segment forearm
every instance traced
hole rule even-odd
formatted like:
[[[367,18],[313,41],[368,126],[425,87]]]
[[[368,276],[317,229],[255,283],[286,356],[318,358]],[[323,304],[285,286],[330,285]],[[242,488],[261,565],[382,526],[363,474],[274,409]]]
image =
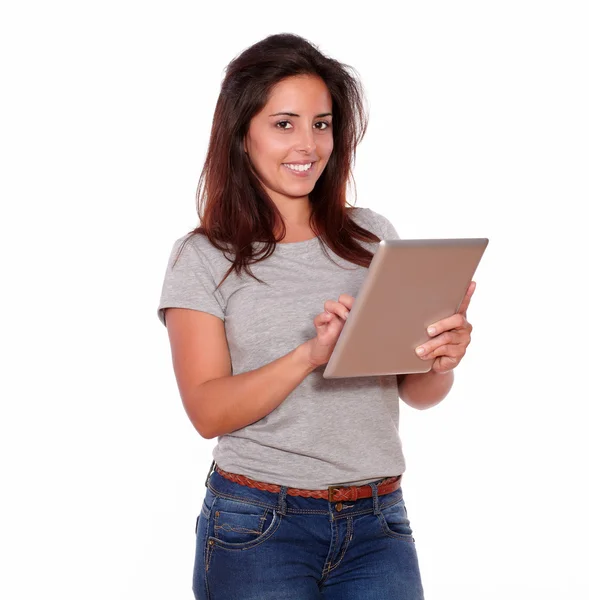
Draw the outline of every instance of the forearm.
[[[203,437],[210,439],[242,428],[266,416],[282,403],[293,390],[315,369],[306,359],[306,354],[302,344],[289,353],[262,367],[248,372],[216,379],[207,382],[198,387],[186,408],[192,422]]]
[[[399,385],[399,397],[407,404],[413,408],[424,410],[436,405],[444,399],[452,387],[454,380],[453,370],[443,374],[430,370],[429,372],[408,374],[404,375]]]

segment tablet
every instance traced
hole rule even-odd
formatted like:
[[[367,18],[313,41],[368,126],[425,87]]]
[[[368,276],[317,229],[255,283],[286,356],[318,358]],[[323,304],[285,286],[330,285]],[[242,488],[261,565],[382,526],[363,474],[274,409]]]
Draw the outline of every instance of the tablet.
[[[476,269],[488,244],[488,238],[460,238],[456,239],[405,239],[381,240],[323,374],[324,378],[356,377],[429,372],[436,357],[424,361],[415,354],[415,349],[431,338],[425,329],[433,323],[456,313],[465,296]]]

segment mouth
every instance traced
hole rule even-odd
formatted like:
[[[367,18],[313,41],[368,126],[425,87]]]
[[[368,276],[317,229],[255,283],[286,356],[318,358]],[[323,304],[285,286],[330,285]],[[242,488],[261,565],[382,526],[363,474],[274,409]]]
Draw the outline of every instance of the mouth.
[[[286,163],[282,163],[281,167],[282,166],[290,173],[294,176],[299,177],[307,177],[315,172],[316,166],[316,161],[310,162],[302,164]]]

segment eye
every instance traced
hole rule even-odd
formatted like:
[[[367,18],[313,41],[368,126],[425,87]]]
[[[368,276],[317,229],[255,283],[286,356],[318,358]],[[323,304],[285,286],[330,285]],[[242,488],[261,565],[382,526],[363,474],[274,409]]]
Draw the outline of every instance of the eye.
[[[283,129],[287,129],[286,127],[282,127],[282,124],[289,124],[290,126],[290,122],[285,120],[283,121],[279,121],[279,122],[275,124],[280,127],[279,128]]]
[[[316,123],[317,126],[317,124],[321,125],[322,124],[326,126],[324,127],[319,129],[321,130],[325,130],[329,128],[331,124],[329,122],[323,121],[321,122]]]

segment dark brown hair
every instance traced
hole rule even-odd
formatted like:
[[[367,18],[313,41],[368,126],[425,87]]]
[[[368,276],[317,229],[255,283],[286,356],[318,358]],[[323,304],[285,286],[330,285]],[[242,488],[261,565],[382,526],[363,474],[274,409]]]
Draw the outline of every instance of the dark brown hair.
[[[263,188],[254,172],[243,144],[251,120],[265,105],[273,87],[284,78],[299,75],[316,75],[325,82],[332,99],[333,151],[324,170],[309,195],[311,206],[310,227],[318,237],[325,254],[324,242],[338,256],[355,264],[368,267],[374,255],[355,240],[378,242],[380,238],[353,222],[346,209],[346,188],[350,179],[354,185],[352,170],[357,145],[365,135],[367,120],[362,85],[353,74],[353,68],[325,56],[312,44],[300,36],[292,34],[276,34],[266,38],[246,49],[228,64],[215,109],[207,154],[197,189],[198,214],[201,225],[190,234],[204,234],[217,249],[231,253],[233,264],[217,287],[221,285],[234,268],[239,276],[242,269],[258,281],[248,265],[263,260],[274,252],[276,243],[274,236],[275,223],[281,223],[282,239],[286,233],[285,224],[277,208]],[[263,244],[255,255],[252,244],[257,241]]]

